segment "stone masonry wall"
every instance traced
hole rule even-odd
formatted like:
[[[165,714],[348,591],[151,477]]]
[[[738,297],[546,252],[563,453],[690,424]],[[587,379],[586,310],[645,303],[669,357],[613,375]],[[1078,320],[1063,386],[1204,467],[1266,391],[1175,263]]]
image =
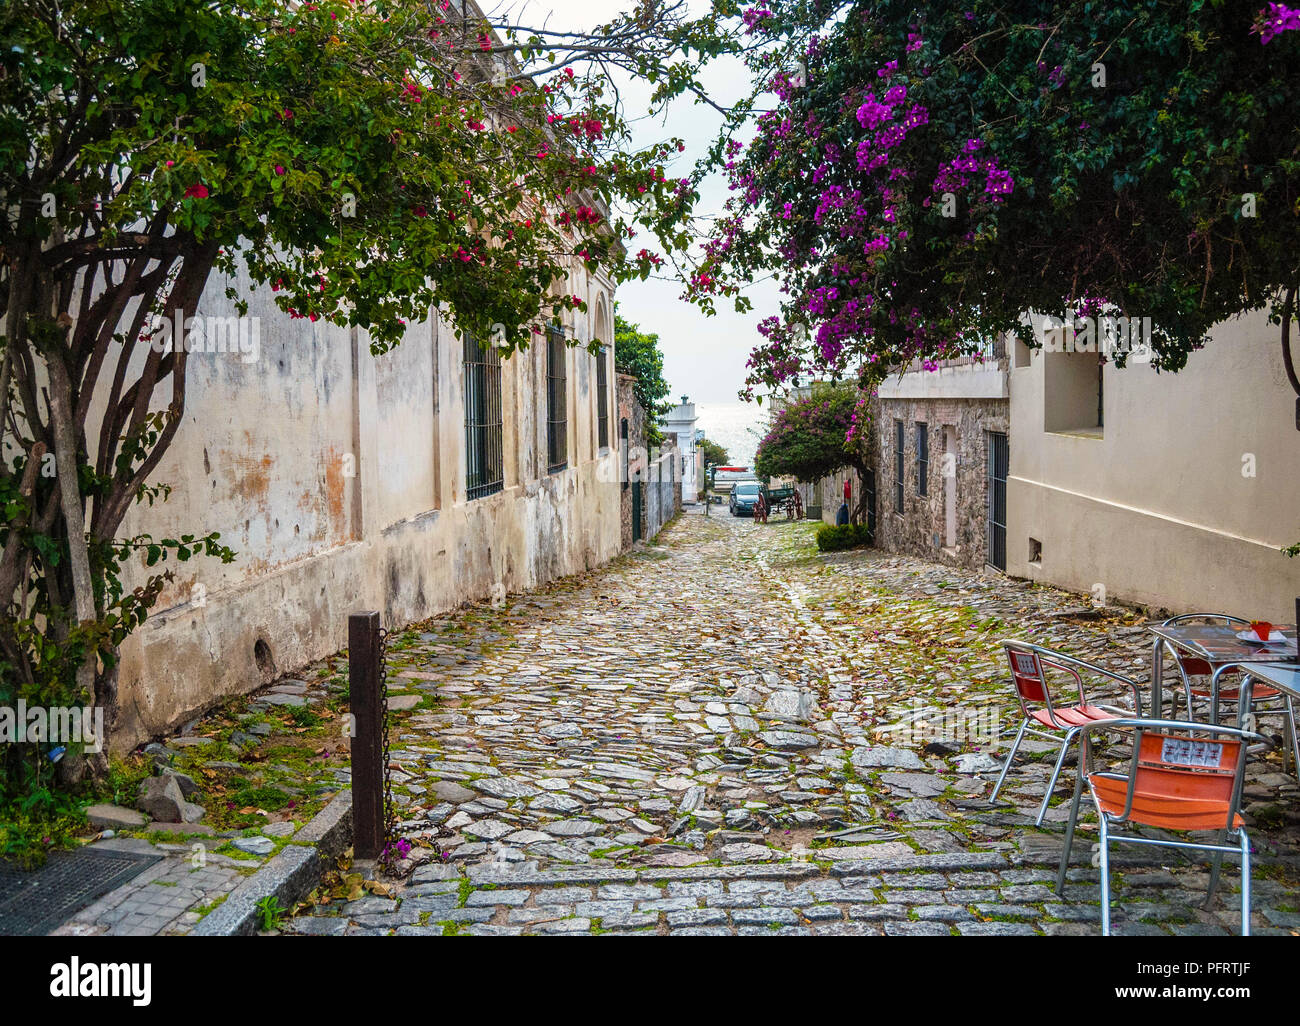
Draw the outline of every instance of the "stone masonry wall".
[[[877,547],[887,551],[917,555],[945,563],[976,569],[982,568],[987,560],[988,474],[988,432],[1008,432],[1009,402],[992,399],[877,400],[874,404],[877,457]],[[955,428],[956,534],[955,545],[947,546],[945,507],[945,427]],[[916,423],[928,424],[928,495],[918,494]],[[896,420],[904,423],[903,513],[896,512]]]

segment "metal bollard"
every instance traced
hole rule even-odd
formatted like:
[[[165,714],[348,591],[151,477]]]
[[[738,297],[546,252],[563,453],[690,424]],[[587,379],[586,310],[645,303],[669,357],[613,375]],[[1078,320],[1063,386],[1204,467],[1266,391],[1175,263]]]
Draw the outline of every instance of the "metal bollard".
[[[349,651],[350,707],[354,721],[351,749],[352,798],[354,825],[354,854],[357,859],[377,859],[384,842],[384,711],[381,690],[381,660],[382,654],[380,614],[377,610],[350,615],[349,620]]]

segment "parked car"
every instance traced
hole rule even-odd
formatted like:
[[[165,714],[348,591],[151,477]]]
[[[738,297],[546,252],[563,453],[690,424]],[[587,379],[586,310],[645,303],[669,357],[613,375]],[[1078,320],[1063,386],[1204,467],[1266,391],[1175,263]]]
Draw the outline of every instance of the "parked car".
[[[711,482],[714,493],[721,496],[728,496],[734,485],[742,481],[757,481],[756,477],[749,467],[743,466],[724,466],[714,468],[711,472],[713,476]]]
[[[760,484],[756,481],[739,481],[731,488],[729,498],[729,508],[732,516],[753,515],[760,493]]]

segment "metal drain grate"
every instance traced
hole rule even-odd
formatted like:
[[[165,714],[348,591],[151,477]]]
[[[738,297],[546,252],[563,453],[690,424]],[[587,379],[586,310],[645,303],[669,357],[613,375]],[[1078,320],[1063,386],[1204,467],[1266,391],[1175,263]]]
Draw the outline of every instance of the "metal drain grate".
[[[0,860],[0,936],[34,936],[45,935],[110,891],[135,877],[163,856],[114,851],[81,849],[76,851],[51,853],[46,864],[36,871],[26,871]]]

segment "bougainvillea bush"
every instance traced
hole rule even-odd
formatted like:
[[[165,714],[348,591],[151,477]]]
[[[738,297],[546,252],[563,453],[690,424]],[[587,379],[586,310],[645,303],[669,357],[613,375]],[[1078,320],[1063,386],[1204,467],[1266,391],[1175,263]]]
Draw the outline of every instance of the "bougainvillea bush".
[[[776,0],[745,12],[752,68],[770,103],[747,140],[737,132],[715,154],[729,176],[732,198],[689,292],[707,306],[766,276],[776,276],[783,293],[782,315],[765,320],[751,363],[747,394],[815,376],[860,374],[977,351],[999,331],[1038,345],[1026,313],[1151,317],[1156,367],[1177,371],[1218,321],[1264,307],[1288,322],[1300,273],[1300,119],[1295,118],[1300,88],[1300,14],[1285,5],[1225,2],[932,2]]]
[[[870,433],[869,393],[849,384],[817,384],[810,389],[810,394],[786,404],[774,413],[771,428],[759,444],[755,459],[755,473],[764,480],[788,476],[804,482],[813,482],[850,467],[864,479],[870,466]],[[865,512],[861,495],[852,514],[855,524]]]

